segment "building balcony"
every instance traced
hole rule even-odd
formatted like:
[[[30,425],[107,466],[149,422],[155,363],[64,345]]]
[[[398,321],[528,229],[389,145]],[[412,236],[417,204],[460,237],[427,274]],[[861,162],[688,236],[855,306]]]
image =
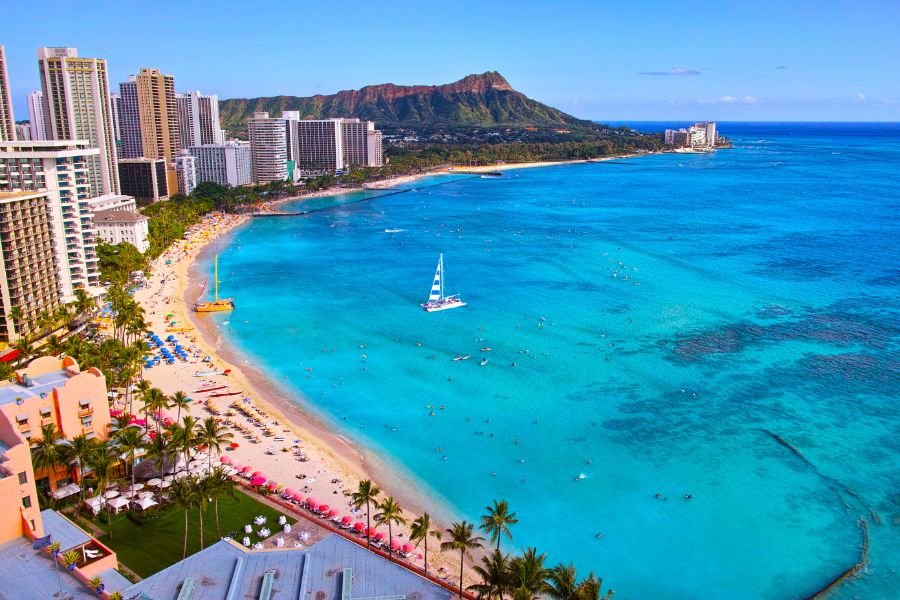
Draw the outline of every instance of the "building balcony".
[[[90,416],[93,414],[93,408],[89,406],[88,407],[82,408],[78,411],[78,417],[81,418],[85,417]]]

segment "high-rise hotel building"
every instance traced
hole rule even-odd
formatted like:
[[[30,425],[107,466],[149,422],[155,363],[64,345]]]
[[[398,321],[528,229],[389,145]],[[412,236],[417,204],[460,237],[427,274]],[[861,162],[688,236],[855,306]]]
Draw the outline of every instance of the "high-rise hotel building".
[[[285,119],[275,118],[270,118],[268,112],[257,112],[248,122],[253,181],[259,183],[284,180],[287,178],[287,136]]]
[[[224,133],[220,126],[218,99],[218,95],[203,95],[198,91],[192,91],[182,94],[176,94],[181,149],[185,149],[195,146],[224,143]]]
[[[238,141],[229,141],[222,144],[212,144],[192,147],[188,150],[195,159],[196,176],[197,182],[210,182],[235,187],[252,183],[252,163],[250,146],[248,142]]]
[[[91,196],[119,193],[116,150],[113,128],[106,61],[102,59],[78,57],[76,48],[46,48],[39,48],[37,53],[43,94],[43,110],[47,138],[54,140],[85,140],[100,152],[95,155],[85,155],[88,167],[87,177]]]
[[[177,105],[175,95],[174,76],[163,74],[157,69],[143,68],[136,77],[138,105],[143,152],[142,156],[149,158],[165,159],[167,171],[167,188],[174,191],[178,186],[173,162],[180,149],[180,140]]]
[[[345,166],[343,130],[342,119],[327,119],[325,120],[302,120],[297,122],[297,135],[294,142],[295,146],[294,154],[297,167],[303,175],[312,175],[343,170]]]
[[[35,141],[48,140],[45,125],[43,107],[43,94],[39,91],[33,91],[27,95],[27,103],[31,129],[31,139]]]
[[[4,261],[1,279],[0,337],[12,338],[33,331],[35,318],[41,311],[54,309],[60,302],[67,303],[75,300],[75,290],[82,289],[95,296],[101,292],[94,226],[92,221],[90,171],[91,159],[99,157],[100,149],[89,146],[88,141],[56,141],[34,141],[0,142],[0,201],[4,206],[0,215],[0,249]],[[19,307],[22,317],[19,323],[13,322],[10,316],[13,307]]]
[[[128,81],[119,84],[120,91],[118,105],[119,114],[118,118],[121,144],[119,157],[128,159],[141,157],[143,153],[143,145],[137,95],[137,84],[135,76],[131,76]]]
[[[8,141],[16,139],[15,128],[15,123],[12,104],[8,77],[7,73],[5,49],[3,45],[0,45],[0,141]]]

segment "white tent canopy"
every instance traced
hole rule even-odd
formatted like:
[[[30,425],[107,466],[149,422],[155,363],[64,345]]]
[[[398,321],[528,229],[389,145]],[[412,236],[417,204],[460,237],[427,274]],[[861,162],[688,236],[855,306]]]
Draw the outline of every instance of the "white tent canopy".
[[[63,487],[58,488],[49,494],[54,498],[59,499],[65,498],[78,493],[82,490],[76,483],[71,483]]]
[[[123,497],[117,497],[107,501],[107,506],[114,511],[117,512],[122,508],[127,506],[129,503],[129,501]]]
[[[142,497],[132,503],[142,510],[146,510],[148,508],[158,504],[152,497]]]

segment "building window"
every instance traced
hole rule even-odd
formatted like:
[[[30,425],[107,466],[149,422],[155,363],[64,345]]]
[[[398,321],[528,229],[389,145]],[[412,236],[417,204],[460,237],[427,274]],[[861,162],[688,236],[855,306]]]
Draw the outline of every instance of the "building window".
[[[27,496],[23,497],[22,502],[24,508],[31,508],[32,504],[30,496]]]
[[[27,483],[27,473],[25,472],[21,472],[18,474],[19,484],[23,484]]]

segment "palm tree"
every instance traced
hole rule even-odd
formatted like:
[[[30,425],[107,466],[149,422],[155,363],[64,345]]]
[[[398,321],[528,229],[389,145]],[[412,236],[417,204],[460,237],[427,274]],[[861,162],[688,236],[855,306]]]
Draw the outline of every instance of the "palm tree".
[[[34,355],[34,348],[28,338],[24,336],[15,341],[14,347],[20,353],[16,364],[23,365]]]
[[[95,307],[94,299],[88,294],[86,290],[80,288],[75,290],[75,298],[76,296],[75,305],[76,311],[81,314],[91,313]]]
[[[390,496],[376,506],[381,511],[375,515],[376,522],[380,524],[387,524],[389,543],[388,545],[389,561],[392,557],[392,544],[393,540],[392,533],[392,524],[396,524],[401,525],[406,523],[406,519],[402,516],[403,512],[402,507]]]
[[[577,600],[578,596],[578,586],[577,573],[573,564],[566,565],[560,564],[548,571],[547,578],[547,587],[546,591],[547,595],[556,600]]]
[[[209,470],[212,471],[212,455],[214,450],[220,455],[223,445],[227,444],[233,437],[232,433],[214,417],[207,417],[202,422],[197,433],[196,440],[197,444],[207,446]]]
[[[133,489],[135,484],[135,461],[137,453],[141,451],[145,448],[145,441],[143,432],[137,427],[133,426],[129,426],[116,432],[114,440],[117,447],[122,453],[122,458],[128,458],[130,465],[131,483]]]
[[[475,592],[478,597],[488,600],[501,600],[509,587],[509,568],[510,562],[508,556],[495,549],[492,553],[482,558],[482,564],[474,567],[475,572],[481,577],[481,583],[471,584],[467,589]]]
[[[137,393],[145,405],[145,416],[147,416],[146,406],[146,402],[149,396],[152,387],[151,383],[147,380],[141,378],[135,385]],[[133,409],[130,403],[129,406],[129,412],[133,414]]]
[[[98,490],[103,491],[108,483],[115,481],[113,474],[115,467],[118,465],[119,457],[115,450],[109,442],[103,442],[95,445],[94,449],[89,455],[87,461],[97,482]],[[108,503],[107,506],[107,524],[111,523],[111,515]],[[112,536],[112,530],[110,529],[110,536]]]
[[[576,600],[601,600],[601,596],[602,580],[595,577],[594,573],[590,572],[587,578],[581,581],[578,585],[576,596]],[[610,600],[614,597],[615,591],[611,589],[602,597],[602,600]]]
[[[211,487],[208,482],[208,478],[201,479],[197,476],[191,476],[184,479],[190,479],[196,491],[194,501],[194,505],[198,508],[199,518],[200,550],[204,549],[204,514],[210,500]]]
[[[32,463],[35,471],[46,470],[50,485],[55,484],[55,470],[66,462],[66,453],[63,446],[59,441],[64,437],[53,422],[41,427],[41,437],[34,442],[31,448]]]
[[[234,481],[224,473],[222,469],[217,467],[206,479],[208,486],[208,490],[214,502],[217,536],[221,539],[221,534],[219,522],[219,498],[224,495],[231,497],[235,497],[236,493],[236,489]]]
[[[494,500],[492,506],[486,506],[485,509],[488,512],[481,517],[481,524],[478,528],[489,535],[491,542],[496,544],[496,549],[499,549],[501,536],[505,534],[512,541],[512,536],[508,526],[518,523],[517,513],[509,511],[508,503],[505,499],[500,501]]]
[[[181,420],[181,412],[183,408],[186,409],[190,406],[191,400],[183,391],[176,391],[173,395],[169,397],[169,408],[177,408],[176,422]]]
[[[547,589],[546,581],[548,573],[543,564],[546,554],[537,554],[536,548],[530,547],[525,550],[521,556],[515,558],[511,561],[509,570],[510,578],[510,594],[514,600],[537,600]]]
[[[17,305],[11,308],[9,312],[9,319],[13,321],[14,324],[18,333],[24,315],[21,306]]]
[[[169,439],[162,435],[151,435],[150,440],[145,447],[146,452],[145,457],[156,461],[159,468],[159,478],[162,479],[164,477],[165,465],[172,454],[172,450]]]
[[[172,440],[183,453],[185,462],[185,468],[187,468],[190,461],[191,449],[198,444],[197,436],[200,423],[196,418],[191,415],[185,415],[182,419],[181,425],[176,425],[172,428],[173,434]]]
[[[370,528],[370,503],[377,502],[377,498],[380,493],[379,488],[369,480],[359,481],[358,491],[351,493],[351,498],[354,508],[360,509],[364,505],[366,506],[367,516],[367,533]],[[371,547],[371,539],[367,534],[367,547]]]
[[[64,454],[67,463],[73,467],[73,477],[78,481],[81,486],[80,501],[79,506],[76,510],[76,516],[80,511],[81,505],[84,501],[83,469],[98,444],[96,438],[88,438],[84,433],[74,437],[70,440],[63,440]]]
[[[46,353],[52,355],[57,356],[61,354],[65,351],[65,345],[57,335],[51,335],[45,340],[43,348]]]
[[[183,554],[182,559],[186,558],[188,535],[188,528],[189,524],[188,515],[189,510],[194,506],[195,502],[196,491],[193,485],[192,478],[186,477],[174,481],[170,489],[170,497],[173,503],[178,507],[183,510],[184,516],[184,533]]]
[[[450,528],[445,529],[450,541],[441,542],[441,549],[448,551],[459,551],[460,555],[460,572],[459,595],[462,599],[463,589],[464,560],[466,556],[471,556],[471,550],[483,547],[484,538],[473,535],[474,525],[465,521],[453,523]]]
[[[155,416],[161,411],[169,407],[169,402],[168,398],[159,388],[151,387],[148,391],[145,397],[142,393],[142,397],[144,404],[145,418],[149,424],[149,415],[151,410]],[[157,425],[157,433],[160,433],[160,428],[159,419],[156,419]]]
[[[437,530],[431,530],[430,516],[428,513],[424,513],[412,523],[410,535],[410,540],[415,543],[417,548],[420,543],[424,543],[424,567],[426,579],[428,575],[428,537],[430,536],[440,540],[442,536],[441,531]]]

